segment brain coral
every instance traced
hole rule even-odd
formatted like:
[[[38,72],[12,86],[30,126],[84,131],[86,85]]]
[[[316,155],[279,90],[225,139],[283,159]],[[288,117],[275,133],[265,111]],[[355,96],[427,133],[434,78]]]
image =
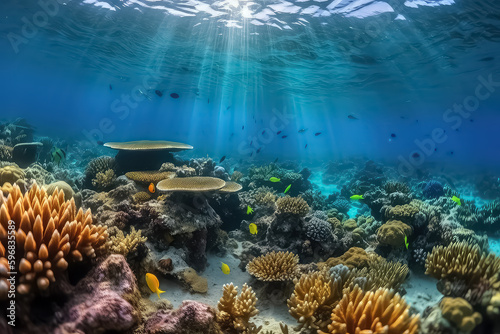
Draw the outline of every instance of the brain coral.
[[[258,279],[264,281],[283,281],[292,280],[296,274],[297,265],[299,260],[298,256],[288,252],[273,252],[255,258],[247,264],[246,269],[249,273]]]
[[[70,260],[82,261],[83,257],[94,257],[99,249],[106,246],[107,232],[105,227],[93,225],[90,209],[84,213],[81,208],[77,212],[74,200],[65,201],[63,191],[55,192],[49,196],[44,189],[39,188],[35,183],[29,192],[23,196],[18,186],[14,186],[13,190],[6,199],[0,194],[0,270],[0,299],[6,297],[10,284],[5,277],[6,273],[12,270],[18,272],[17,293],[26,294],[36,287],[41,290],[46,290],[51,282],[55,282],[57,273],[66,269]],[[7,259],[7,240],[8,232],[13,230],[16,234],[17,253],[17,263],[9,263]],[[9,221],[14,222],[15,229],[9,229]]]
[[[439,305],[442,311],[443,317],[455,324],[459,328],[461,332],[470,333],[476,326],[482,322],[482,317],[480,313],[474,311],[472,307],[466,300],[461,298],[456,298],[446,297],[442,299]]]
[[[405,241],[405,235],[410,236],[412,232],[412,228],[404,223],[400,221],[396,220],[391,220],[381,226],[377,231],[377,237],[378,241],[382,244],[390,245],[396,247],[403,246]]]
[[[286,214],[286,213],[295,215],[300,216],[305,216],[309,211],[309,207],[306,201],[301,197],[291,197],[287,196],[278,199],[276,203],[278,210],[278,212],[282,214]]]
[[[2,185],[7,182],[11,184],[14,184],[17,180],[26,178],[25,177],[25,175],[24,171],[15,164],[13,164],[0,168],[0,185]]]
[[[330,223],[313,216],[306,226],[307,230],[306,233],[307,237],[315,241],[321,242],[322,241],[330,241],[334,239],[332,227]]]
[[[388,211],[386,211],[386,218],[389,220],[398,220],[403,222],[409,224],[413,221],[414,217],[419,211],[417,207],[407,204],[403,205],[398,205],[394,207]]]
[[[419,327],[419,315],[410,315],[409,308],[404,299],[390,290],[384,289],[379,289],[375,291],[364,292],[357,286],[349,293],[345,294],[333,311],[331,317],[331,323],[328,327],[328,332],[318,331],[319,334],[368,334],[372,333],[383,334],[417,334]]]

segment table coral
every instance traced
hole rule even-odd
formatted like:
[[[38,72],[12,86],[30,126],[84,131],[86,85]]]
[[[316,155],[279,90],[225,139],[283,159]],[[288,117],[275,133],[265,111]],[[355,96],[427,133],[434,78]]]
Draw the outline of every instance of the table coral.
[[[145,186],[149,186],[150,183],[156,184],[161,181],[165,179],[169,179],[175,177],[177,173],[170,171],[166,171],[162,172],[158,171],[134,171],[132,172],[126,172],[125,176],[141,185]]]
[[[377,231],[377,237],[378,241],[382,244],[390,245],[396,247],[404,246],[405,240],[405,236],[410,236],[412,233],[412,228],[406,224],[400,221],[396,220],[391,220],[381,226]]]
[[[73,260],[80,261],[85,257],[94,257],[97,251],[106,246],[107,232],[105,227],[93,225],[91,211],[77,210],[73,199],[66,201],[62,190],[49,196],[44,189],[39,188],[35,183],[29,192],[23,196],[18,186],[14,186],[13,190],[6,199],[0,194],[0,263],[5,273],[11,271],[7,258],[7,231],[11,231],[9,227],[9,221],[13,221],[15,225],[18,260],[15,264],[14,271],[20,272],[17,290],[20,294],[26,294],[36,287],[40,290],[46,290],[51,282],[55,282],[57,273],[66,270],[69,261]],[[5,297],[9,288],[9,284],[5,276],[0,279],[0,297]]]
[[[366,333],[409,334],[417,334],[419,326],[419,315],[410,315],[409,306],[400,295],[386,289],[379,289],[376,291],[363,292],[360,287],[355,287],[350,293],[346,294],[332,312],[331,322],[328,326],[328,332],[318,331],[319,334],[353,334]]]
[[[265,281],[284,281],[291,280],[296,276],[297,266],[299,260],[298,256],[289,252],[273,252],[255,258],[247,264],[246,269],[248,273],[260,280]]]
[[[465,299],[461,298],[456,298],[446,297],[442,299],[439,305],[442,311],[443,317],[445,318],[454,324],[459,328],[461,332],[466,333],[470,333],[478,325],[482,322],[482,317],[480,313],[474,311],[472,307]]]

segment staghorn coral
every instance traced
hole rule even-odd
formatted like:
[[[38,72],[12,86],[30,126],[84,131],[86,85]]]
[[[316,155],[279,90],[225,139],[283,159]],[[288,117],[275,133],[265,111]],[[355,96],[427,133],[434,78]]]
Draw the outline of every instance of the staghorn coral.
[[[294,292],[287,301],[289,312],[299,323],[297,330],[305,328],[310,328],[314,329],[325,328],[334,305],[339,300],[342,295],[342,282],[339,280],[334,280],[328,275],[326,271],[319,271],[301,275],[300,279],[294,280],[295,286]]]
[[[110,238],[110,245],[111,243],[110,249],[111,253],[120,254],[126,257],[129,253],[135,251],[139,245],[145,243],[148,238],[141,236],[141,230],[137,230],[132,226],[129,234],[124,235],[123,231],[119,230],[116,235]]]
[[[456,298],[446,297],[441,300],[439,306],[442,312],[443,317],[450,321],[464,333],[470,333],[476,326],[482,322],[482,317],[480,313],[474,311],[472,307],[465,299],[461,298]]]
[[[0,213],[0,265],[5,273],[14,270],[20,273],[17,291],[21,294],[27,294],[36,286],[40,290],[46,290],[51,282],[55,282],[58,271],[64,271],[71,260],[81,261],[85,257],[94,257],[97,251],[106,246],[107,232],[105,227],[93,225],[90,209],[84,213],[82,209],[77,211],[74,199],[65,201],[63,191],[55,192],[49,196],[44,189],[39,188],[36,184],[23,196],[18,186],[14,186],[13,190],[6,199],[0,194]],[[12,231],[9,227],[9,221],[13,221],[15,225],[18,260],[13,268],[9,264],[6,257],[7,241],[7,231]],[[0,298],[6,296],[10,285],[5,276],[0,279]]]
[[[150,183],[156,184],[161,181],[165,179],[169,179],[175,177],[177,173],[170,171],[166,171],[162,172],[158,171],[134,171],[132,172],[126,172],[125,176],[141,185],[145,186],[149,186]]]
[[[250,321],[250,318],[258,314],[256,306],[257,299],[251,287],[250,287],[245,283],[239,296],[237,296],[237,288],[232,283],[223,285],[223,294],[218,303],[218,308],[217,321],[225,333],[229,329],[233,329],[238,331],[242,331],[246,330],[253,325]]]
[[[287,281],[293,279],[297,272],[297,266],[299,259],[299,257],[290,252],[274,252],[274,251],[253,259],[247,264],[246,269],[251,275],[262,281]]]
[[[331,322],[328,326],[328,332],[318,331],[319,334],[356,334],[367,333],[382,334],[417,334],[419,326],[419,315],[410,315],[409,308],[404,299],[390,290],[384,289],[379,289],[375,291],[364,292],[357,286],[349,293],[345,294],[333,311],[331,317]]]
[[[114,170],[110,169],[109,169],[104,172],[101,172],[97,173],[95,179],[92,179],[92,184],[96,189],[101,190],[109,189],[114,183],[116,179],[116,176]]]
[[[391,220],[381,226],[377,231],[377,237],[378,241],[382,244],[390,245],[394,247],[399,247],[404,245],[405,235],[409,237],[412,233],[412,228],[404,223],[400,221],[396,220]]]
[[[25,177],[25,175],[24,171],[15,164],[11,164],[0,168],[0,185],[2,185],[7,182],[11,184],[14,184],[17,180],[26,178]]]
[[[477,245],[472,245],[465,243],[452,243],[447,246],[436,246],[427,257],[426,262],[426,274],[438,279],[462,279],[471,287],[480,284],[482,279],[488,280],[491,287],[495,290],[500,290],[500,279],[499,275],[500,269],[500,258],[492,254],[487,254],[481,251]]]
[[[301,197],[291,197],[288,196],[279,198],[276,202],[277,209],[280,214],[290,214],[299,216],[304,217],[309,211],[309,207],[306,201]]]

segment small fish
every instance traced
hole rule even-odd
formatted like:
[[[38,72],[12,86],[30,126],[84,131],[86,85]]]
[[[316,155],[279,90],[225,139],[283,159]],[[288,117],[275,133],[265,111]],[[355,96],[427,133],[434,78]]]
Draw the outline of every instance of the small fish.
[[[392,133],[391,136],[391,138],[396,138],[396,134]]]
[[[282,138],[283,139],[287,138],[287,135],[283,135]]]
[[[254,235],[258,233],[257,225],[253,223],[250,223],[249,226],[249,232]]]
[[[220,160],[219,163],[222,163],[226,158],[225,154]]]
[[[420,158],[420,154],[417,152],[416,152],[412,154],[412,157],[416,159],[419,159]]]
[[[111,84],[109,86],[110,91],[111,90],[113,89],[113,88]]]
[[[159,96],[160,97],[164,96],[163,95],[163,93],[159,90],[155,90],[155,94]]]
[[[175,93],[171,93],[170,96],[175,99],[179,98],[180,97],[179,94]]]
[[[405,244],[405,246],[408,251],[409,244],[406,234],[404,238]]]
[[[247,215],[252,214],[254,211],[248,204],[247,207]]]
[[[289,184],[285,190],[284,189],[284,194],[286,194],[289,190],[291,187],[291,183],[290,186]]]
[[[303,133],[307,131],[307,127],[306,129],[302,129],[298,130],[298,133]]]
[[[277,163],[279,158],[276,158],[274,162],[275,163]]]
[[[157,293],[159,299],[161,299],[160,296],[160,294],[166,292],[159,289],[159,282],[157,278],[154,274],[148,273],[146,275],[146,281],[148,286],[153,293]]]
[[[208,103],[210,103],[210,99],[208,97],[207,102]]]
[[[52,160],[59,166],[61,161],[65,160],[66,159],[66,155],[65,151],[59,148],[54,148],[54,149],[51,155],[52,155]]]
[[[230,106],[229,106],[225,109],[228,110],[232,107]]]
[[[244,130],[244,126],[242,126],[242,130]]]
[[[221,269],[224,274],[228,275],[230,273],[230,269],[228,265],[222,262],[221,263]]]
[[[148,188],[149,192],[154,194],[155,192],[155,187],[154,183],[150,183],[149,187]]]
[[[275,177],[272,177],[268,180],[274,183],[280,182],[281,180],[279,178]]]
[[[316,134],[315,132],[315,136],[317,136],[321,135],[321,132],[317,132]]]
[[[282,133],[282,131],[278,131],[277,134],[278,135]]]
[[[96,143],[101,146],[105,145],[104,144],[104,142],[100,140],[99,139]]]
[[[352,115],[348,115],[348,118],[353,120],[357,120],[359,119],[355,116],[351,114]]]
[[[260,152],[262,148],[261,146],[256,152],[257,154],[260,153]]]
[[[360,200],[364,199],[363,195],[354,195],[350,197],[350,199],[355,200]]]
[[[305,150],[308,146],[308,145],[307,143],[305,146]]]
[[[250,145],[251,147],[253,143],[253,139],[250,143]]]
[[[461,199],[455,196],[454,195],[451,199],[455,202],[457,203],[457,205],[461,206]]]

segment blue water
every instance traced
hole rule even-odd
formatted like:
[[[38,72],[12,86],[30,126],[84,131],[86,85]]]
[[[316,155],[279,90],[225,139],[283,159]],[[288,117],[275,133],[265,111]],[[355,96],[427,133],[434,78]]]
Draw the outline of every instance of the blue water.
[[[500,34],[498,12],[500,5],[494,1],[376,1],[256,1],[98,1],[87,0],[46,7],[47,16],[39,4],[21,4],[16,1],[3,1],[1,5],[0,42],[1,98],[1,117],[7,119],[24,117],[38,129],[38,134],[53,134],[77,140],[106,141],[145,139],[177,140],[193,145],[201,155],[231,155],[238,158],[269,160],[279,157],[294,159],[316,165],[326,160],[357,156],[403,165],[446,166],[449,171],[500,167],[500,149],[498,145],[500,70],[498,55]],[[446,111],[464,103],[473,111],[460,114]],[[414,152],[419,152],[423,160],[411,161]],[[170,98],[171,93],[180,94],[178,99]]]

